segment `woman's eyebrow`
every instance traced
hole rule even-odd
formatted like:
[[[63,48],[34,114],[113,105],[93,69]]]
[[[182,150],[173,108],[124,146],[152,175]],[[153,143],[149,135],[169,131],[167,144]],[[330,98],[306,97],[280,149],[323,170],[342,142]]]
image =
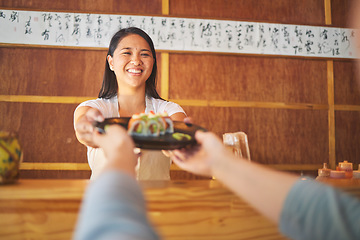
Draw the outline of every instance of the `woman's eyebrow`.
[[[130,50],[133,48],[129,47],[125,47],[125,48],[120,49],[120,51],[126,50]],[[144,51],[151,52],[151,50],[147,49],[142,49],[139,51]]]

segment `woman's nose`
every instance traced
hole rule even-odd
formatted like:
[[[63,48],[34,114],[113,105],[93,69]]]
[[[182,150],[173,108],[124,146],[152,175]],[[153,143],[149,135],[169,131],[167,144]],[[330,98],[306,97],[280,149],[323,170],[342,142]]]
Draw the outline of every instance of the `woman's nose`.
[[[130,63],[134,64],[136,66],[143,64],[142,63],[140,56],[136,55],[133,55],[132,59],[131,59]]]

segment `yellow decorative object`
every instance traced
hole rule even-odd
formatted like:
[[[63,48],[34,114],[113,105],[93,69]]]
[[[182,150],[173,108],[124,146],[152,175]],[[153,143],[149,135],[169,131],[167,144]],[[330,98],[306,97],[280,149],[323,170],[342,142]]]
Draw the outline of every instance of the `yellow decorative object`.
[[[0,184],[11,183],[17,181],[19,177],[19,166],[22,159],[22,150],[19,142],[17,138],[16,134],[2,131],[0,131]]]

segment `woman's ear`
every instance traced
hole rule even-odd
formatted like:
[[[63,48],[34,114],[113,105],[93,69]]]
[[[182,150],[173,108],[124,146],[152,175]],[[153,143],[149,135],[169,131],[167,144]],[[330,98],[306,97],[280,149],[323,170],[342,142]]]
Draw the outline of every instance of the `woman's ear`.
[[[110,68],[110,70],[114,71],[113,62],[113,58],[109,55],[108,54],[107,59],[108,63]]]

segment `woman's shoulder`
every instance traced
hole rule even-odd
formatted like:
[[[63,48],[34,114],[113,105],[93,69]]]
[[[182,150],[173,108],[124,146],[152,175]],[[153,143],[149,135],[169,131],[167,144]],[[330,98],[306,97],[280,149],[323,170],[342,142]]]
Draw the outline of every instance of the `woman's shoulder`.
[[[110,104],[117,101],[117,97],[115,96],[109,99],[103,98],[101,98],[93,99],[82,102],[79,106],[84,106],[101,105],[105,105]]]
[[[117,105],[118,107],[117,100],[117,96],[115,96],[109,99],[101,98],[99,98],[95,99],[86,101],[80,104],[77,108],[84,106],[89,107],[95,108],[101,111],[101,112],[104,116],[105,117],[116,117],[116,113],[118,112]]]
[[[157,99],[152,97],[147,97],[147,108],[148,108],[156,113],[161,112],[167,112],[170,116],[175,113],[180,112],[181,112],[185,113],[181,106],[179,104],[161,99]],[[151,106],[151,107],[149,106],[150,104]]]

